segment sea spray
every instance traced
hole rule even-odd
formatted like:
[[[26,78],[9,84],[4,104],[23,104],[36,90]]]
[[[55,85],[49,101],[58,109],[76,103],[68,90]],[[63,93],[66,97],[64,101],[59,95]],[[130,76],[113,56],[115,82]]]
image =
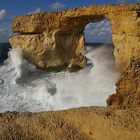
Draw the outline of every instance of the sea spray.
[[[111,94],[115,92],[115,84],[119,77],[119,74],[116,72],[114,60],[112,52],[113,52],[113,48],[110,46],[102,46],[98,48],[87,47],[87,53],[86,55],[93,67],[88,67],[75,73],[64,72],[56,73],[49,73],[45,71],[38,70],[24,59],[23,59],[21,49],[12,49],[9,53],[9,57],[3,66],[0,67],[0,112],[9,111],[21,111],[19,112],[28,111],[34,112],[54,110],[59,110],[78,107],[85,106],[106,106],[106,98]]]
[[[16,49],[11,49],[8,54],[9,57],[8,58],[6,61],[7,65],[6,65],[9,71],[8,74],[9,72],[12,76],[11,82],[13,83],[13,84],[18,82],[19,80],[25,78],[23,77],[27,75],[26,74],[34,68],[34,66],[28,63],[27,60],[23,59],[23,57],[22,52],[20,48],[14,48]]]

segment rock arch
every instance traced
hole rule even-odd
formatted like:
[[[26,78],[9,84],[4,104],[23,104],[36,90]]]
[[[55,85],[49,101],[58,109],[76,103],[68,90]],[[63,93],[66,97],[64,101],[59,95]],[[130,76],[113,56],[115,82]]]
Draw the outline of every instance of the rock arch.
[[[22,16],[18,16],[13,19],[12,26],[13,32],[20,33],[19,35],[16,35],[10,38],[10,42],[13,47],[21,47],[23,51],[24,57],[36,65],[42,68],[63,68],[76,69],[83,68],[86,62],[85,57],[80,53],[84,50],[83,30],[86,24],[90,22],[95,22],[100,21],[104,19],[108,19],[111,23],[112,33],[112,37],[115,48],[114,54],[116,62],[116,66],[119,71],[124,71],[130,63],[130,58],[140,58],[140,4],[118,4],[116,5],[109,5],[97,6],[93,5],[69,10],[61,12],[44,12],[28,15]]]

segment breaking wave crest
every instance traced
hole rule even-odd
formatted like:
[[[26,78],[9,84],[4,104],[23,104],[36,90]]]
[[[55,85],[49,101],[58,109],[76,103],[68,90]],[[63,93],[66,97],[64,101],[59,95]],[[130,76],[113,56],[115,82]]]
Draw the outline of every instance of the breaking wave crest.
[[[21,111],[19,112],[27,111],[36,112],[54,110],[60,110],[84,106],[106,106],[106,98],[111,94],[115,92],[115,84],[119,77],[119,74],[116,72],[114,60],[112,52],[113,52],[113,47],[105,45],[98,48],[87,47],[86,56],[89,59],[88,62],[89,65],[84,69],[78,72],[74,73],[65,72],[53,73],[54,72],[49,73],[41,70],[37,70],[36,67],[30,64],[24,59],[23,59],[21,50],[19,48],[10,50],[8,59],[5,62],[0,68],[0,112],[9,111]]]

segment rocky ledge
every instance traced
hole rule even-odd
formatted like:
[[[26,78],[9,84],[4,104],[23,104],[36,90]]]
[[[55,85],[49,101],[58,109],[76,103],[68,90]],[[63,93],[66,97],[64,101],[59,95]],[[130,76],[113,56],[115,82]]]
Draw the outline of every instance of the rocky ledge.
[[[102,108],[96,107],[80,108],[63,111],[50,112],[32,113],[27,112],[23,113],[19,113],[15,112],[12,113],[8,112],[0,114],[0,139],[3,140],[140,140],[140,107],[130,107],[122,106],[120,107],[107,107],[109,108],[101,107]]]

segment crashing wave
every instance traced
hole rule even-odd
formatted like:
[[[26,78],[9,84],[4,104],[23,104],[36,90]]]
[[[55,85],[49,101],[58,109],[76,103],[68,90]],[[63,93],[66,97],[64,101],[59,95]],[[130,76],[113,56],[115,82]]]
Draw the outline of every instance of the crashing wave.
[[[54,73],[50,73],[41,70],[37,70],[34,66],[30,64],[22,57],[22,53],[19,48],[15,49],[11,49],[9,53],[9,58],[5,62],[3,66],[0,66],[0,112],[9,111],[21,111],[19,112],[27,111],[36,112],[54,110],[59,110],[78,107],[85,106],[94,106],[92,105],[101,106],[106,106],[106,98],[111,94],[115,92],[115,84],[119,76],[115,69],[114,59],[112,54],[113,48],[109,46],[103,46],[95,49],[92,47],[88,47],[88,52],[87,50],[86,56],[90,61],[88,62],[94,66],[88,70],[86,68],[78,72],[74,73],[64,72]]]

